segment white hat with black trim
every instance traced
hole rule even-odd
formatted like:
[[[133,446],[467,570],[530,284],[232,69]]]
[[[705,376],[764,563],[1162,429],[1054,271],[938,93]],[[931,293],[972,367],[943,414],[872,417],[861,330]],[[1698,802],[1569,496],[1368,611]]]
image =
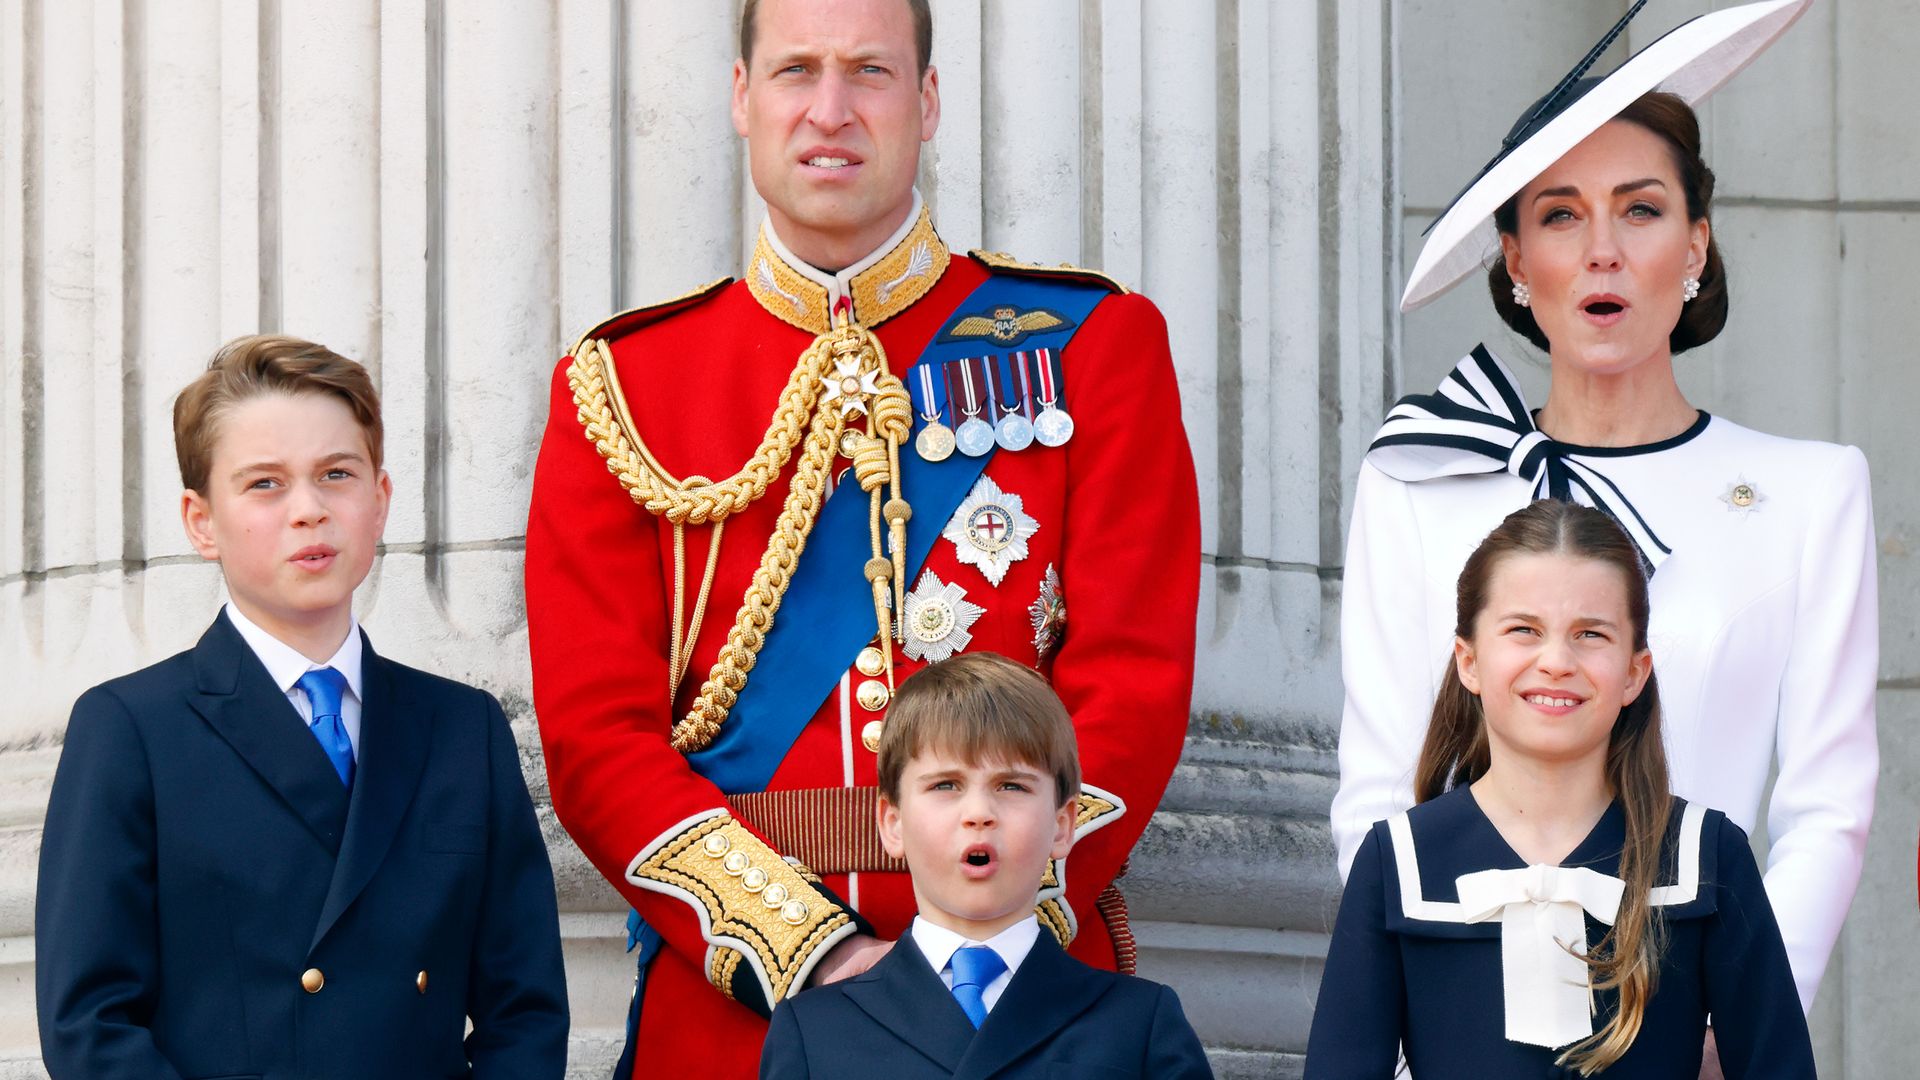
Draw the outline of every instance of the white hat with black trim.
[[[1640,0],[1548,95],[1531,107],[1503,141],[1502,149],[1427,230],[1428,237],[1408,281],[1400,305],[1402,312],[1422,307],[1474,272],[1484,270],[1501,249],[1492,218],[1493,212],[1573,148],[1647,92],[1670,93],[1695,106],[1750,63],[1798,19],[1813,0],[1765,0],[1709,13],[1685,22],[1638,52],[1602,79],[1583,78],[1590,67],[1620,35],[1647,0]]]

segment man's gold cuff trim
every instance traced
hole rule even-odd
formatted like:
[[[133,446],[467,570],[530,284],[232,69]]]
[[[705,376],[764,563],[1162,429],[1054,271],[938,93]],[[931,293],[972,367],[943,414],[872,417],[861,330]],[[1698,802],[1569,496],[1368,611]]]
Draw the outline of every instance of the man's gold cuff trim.
[[[1042,927],[1053,935],[1063,948],[1069,945],[1077,934],[1077,920],[1064,897],[1054,897],[1039,904],[1036,908],[1036,915]]]
[[[1052,930],[1065,946],[1077,931],[1077,920],[1070,906],[1065,902],[1066,882],[1066,859],[1050,858],[1044,871],[1038,894],[1037,912],[1043,925]],[[1075,839],[1076,844],[1088,834],[1120,818],[1127,811],[1124,803],[1117,795],[1083,783],[1076,816]]]
[[[857,931],[851,915],[807,877],[803,867],[793,866],[724,810],[714,809],[683,822],[634,858],[626,878],[636,886],[687,900],[699,916],[703,935],[712,947],[707,964],[708,980],[732,998],[742,962],[750,969],[769,1007],[803,987],[814,963],[834,944]]]

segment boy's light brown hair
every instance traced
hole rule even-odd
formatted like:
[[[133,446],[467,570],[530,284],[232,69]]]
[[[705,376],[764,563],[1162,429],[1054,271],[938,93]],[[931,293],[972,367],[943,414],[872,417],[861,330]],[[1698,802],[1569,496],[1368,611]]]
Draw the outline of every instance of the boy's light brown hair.
[[[994,652],[965,653],[921,670],[901,685],[888,711],[878,750],[878,782],[881,795],[898,806],[902,776],[911,759],[929,748],[954,754],[970,766],[993,760],[1036,766],[1055,777],[1057,807],[1080,793],[1080,771],[1075,734],[1066,708],[1040,673]]]
[[[220,347],[204,372],[180,393],[173,405],[174,438],[183,487],[205,495],[222,420],[235,406],[252,399],[273,394],[317,394],[335,397],[347,406],[364,432],[373,466],[380,469],[383,458],[383,430],[378,393],[366,368],[317,344],[288,336],[256,335],[237,338]]]

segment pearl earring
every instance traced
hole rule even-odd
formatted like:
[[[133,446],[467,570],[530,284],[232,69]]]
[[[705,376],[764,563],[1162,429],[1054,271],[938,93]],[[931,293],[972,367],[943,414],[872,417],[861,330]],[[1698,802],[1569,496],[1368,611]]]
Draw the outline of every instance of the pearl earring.
[[[1700,289],[1700,283],[1697,278],[1689,277],[1683,280],[1683,301],[1690,302],[1698,296]]]
[[[1522,282],[1515,282],[1512,288],[1512,295],[1514,303],[1521,307],[1529,307],[1531,298],[1530,289],[1528,285]]]

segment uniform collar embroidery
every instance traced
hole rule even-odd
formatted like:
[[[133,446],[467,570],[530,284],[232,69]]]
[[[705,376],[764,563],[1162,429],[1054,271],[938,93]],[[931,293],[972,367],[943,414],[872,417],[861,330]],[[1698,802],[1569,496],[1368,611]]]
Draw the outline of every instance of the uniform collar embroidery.
[[[797,259],[775,233],[770,222],[763,222],[745,275],[751,293],[767,311],[795,327],[817,335],[829,331],[834,306],[850,300],[853,320],[871,328],[906,310],[936,284],[950,263],[950,252],[933,227],[931,217],[916,190],[912,213],[897,232],[868,256],[832,275]]]
[[[1392,408],[1369,450],[1367,459],[1388,476],[1410,483],[1451,476],[1505,472],[1532,483],[1534,499],[1555,498],[1596,507],[1615,519],[1635,542],[1650,570],[1657,570],[1671,551],[1620,489],[1587,458],[1611,456],[1556,442],[1538,429],[1510,370],[1483,345],[1478,345],[1449,374],[1434,394],[1405,396]],[[1664,449],[1692,437],[1705,427],[1706,414],[1683,436],[1641,450]]]

